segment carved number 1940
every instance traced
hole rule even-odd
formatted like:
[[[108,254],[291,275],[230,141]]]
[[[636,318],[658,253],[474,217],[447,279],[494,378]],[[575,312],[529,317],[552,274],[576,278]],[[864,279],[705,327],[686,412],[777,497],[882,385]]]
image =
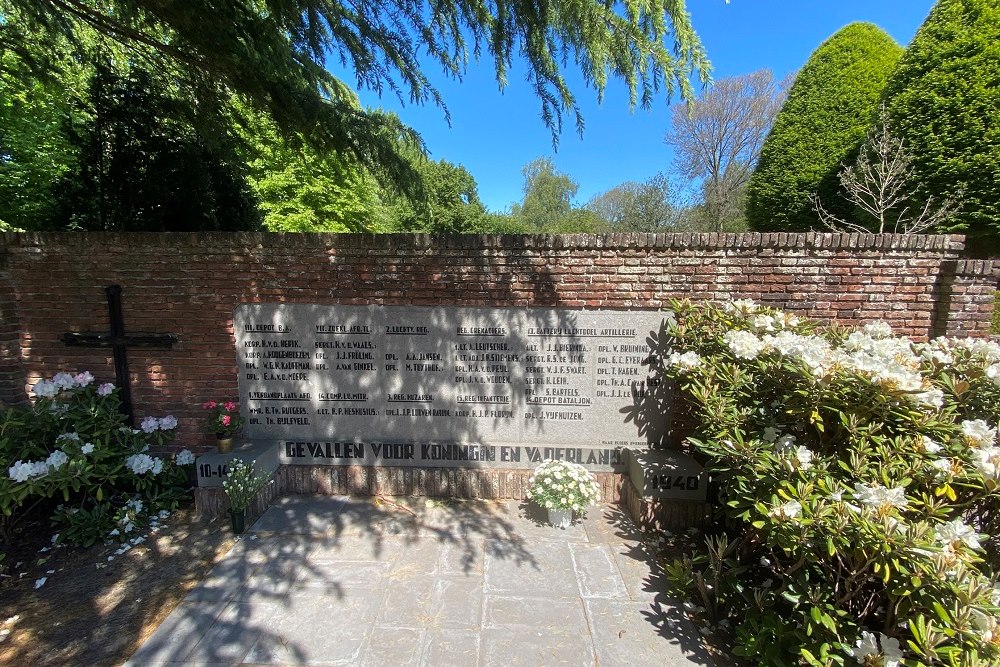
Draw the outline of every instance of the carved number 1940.
[[[694,491],[698,489],[700,479],[696,476],[683,476],[659,475],[657,478],[657,488],[663,490],[675,489],[680,490]]]

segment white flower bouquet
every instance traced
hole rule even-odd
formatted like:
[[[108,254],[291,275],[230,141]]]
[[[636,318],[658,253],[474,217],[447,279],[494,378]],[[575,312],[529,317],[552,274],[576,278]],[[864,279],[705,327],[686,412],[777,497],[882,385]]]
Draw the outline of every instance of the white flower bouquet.
[[[600,487],[593,476],[581,465],[564,461],[547,459],[536,468],[529,481],[528,497],[544,509],[561,509],[582,512],[590,505],[596,504],[600,499]]]
[[[223,482],[223,488],[229,500],[231,510],[238,512],[246,509],[258,493],[268,482],[268,476],[255,474],[255,468],[253,462],[245,462],[238,458],[230,461],[227,475]]]

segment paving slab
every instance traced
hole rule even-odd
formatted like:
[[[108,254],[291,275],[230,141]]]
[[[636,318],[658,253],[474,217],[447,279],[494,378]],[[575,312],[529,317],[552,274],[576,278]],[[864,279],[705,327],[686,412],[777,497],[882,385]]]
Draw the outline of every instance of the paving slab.
[[[564,530],[551,528],[538,510],[522,502],[448,501],[409,499],[377,503],[362,497],[292,497],[281,499],[259,519],[224,558],[169,616],[131,658],[127,665],[314,665],[512,667],[517,665],[660,666],[712,665],[693,625],[685,617],[678,602],[666,593],[664,578],[637,531],[616,507],[596,508]]]

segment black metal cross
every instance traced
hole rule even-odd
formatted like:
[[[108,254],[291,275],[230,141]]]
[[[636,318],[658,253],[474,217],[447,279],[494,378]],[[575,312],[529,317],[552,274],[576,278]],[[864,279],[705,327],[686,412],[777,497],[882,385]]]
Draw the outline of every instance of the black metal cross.
[[[111,285],[104,288],[107,296],[110,325],[110,333],[65,333],[61,338],[67,346],[112,348],[116,378],[116,383],[120,390],[122,409],[126,415],[129,426],[134,426],[134,415],[127,358],[127,347],[154,348],[170,348],[179,340],[175,334],[141,333],[125,334],[121,297],[122,289],[120,285]]]

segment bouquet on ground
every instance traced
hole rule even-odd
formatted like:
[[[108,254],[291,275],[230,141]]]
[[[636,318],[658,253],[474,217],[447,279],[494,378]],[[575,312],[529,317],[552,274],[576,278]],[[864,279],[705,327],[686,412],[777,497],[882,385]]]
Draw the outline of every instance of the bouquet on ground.
[[[268,482],[268,475],[256,474],[256,470],[253,462],[246,462],[237,458],[230,461],[227,475],[223,481],[223,487],[229,501],[231,512],[244,512],[257,494]]]
[[[238,403],[232,401],[226,402],[206,401],[202,407],[210,412],[207,421],[207,431],[215,434],[221,438],[229,438],[239,433],[244,423],[244,418],[240,415]]]
[[[529,481],[528,497],[544,509],[569,510],[583,513],[588,506],[595,504],[600,500],[600,487],[594,477],[581,465],[564,461],[547,459],[536,468]]]

